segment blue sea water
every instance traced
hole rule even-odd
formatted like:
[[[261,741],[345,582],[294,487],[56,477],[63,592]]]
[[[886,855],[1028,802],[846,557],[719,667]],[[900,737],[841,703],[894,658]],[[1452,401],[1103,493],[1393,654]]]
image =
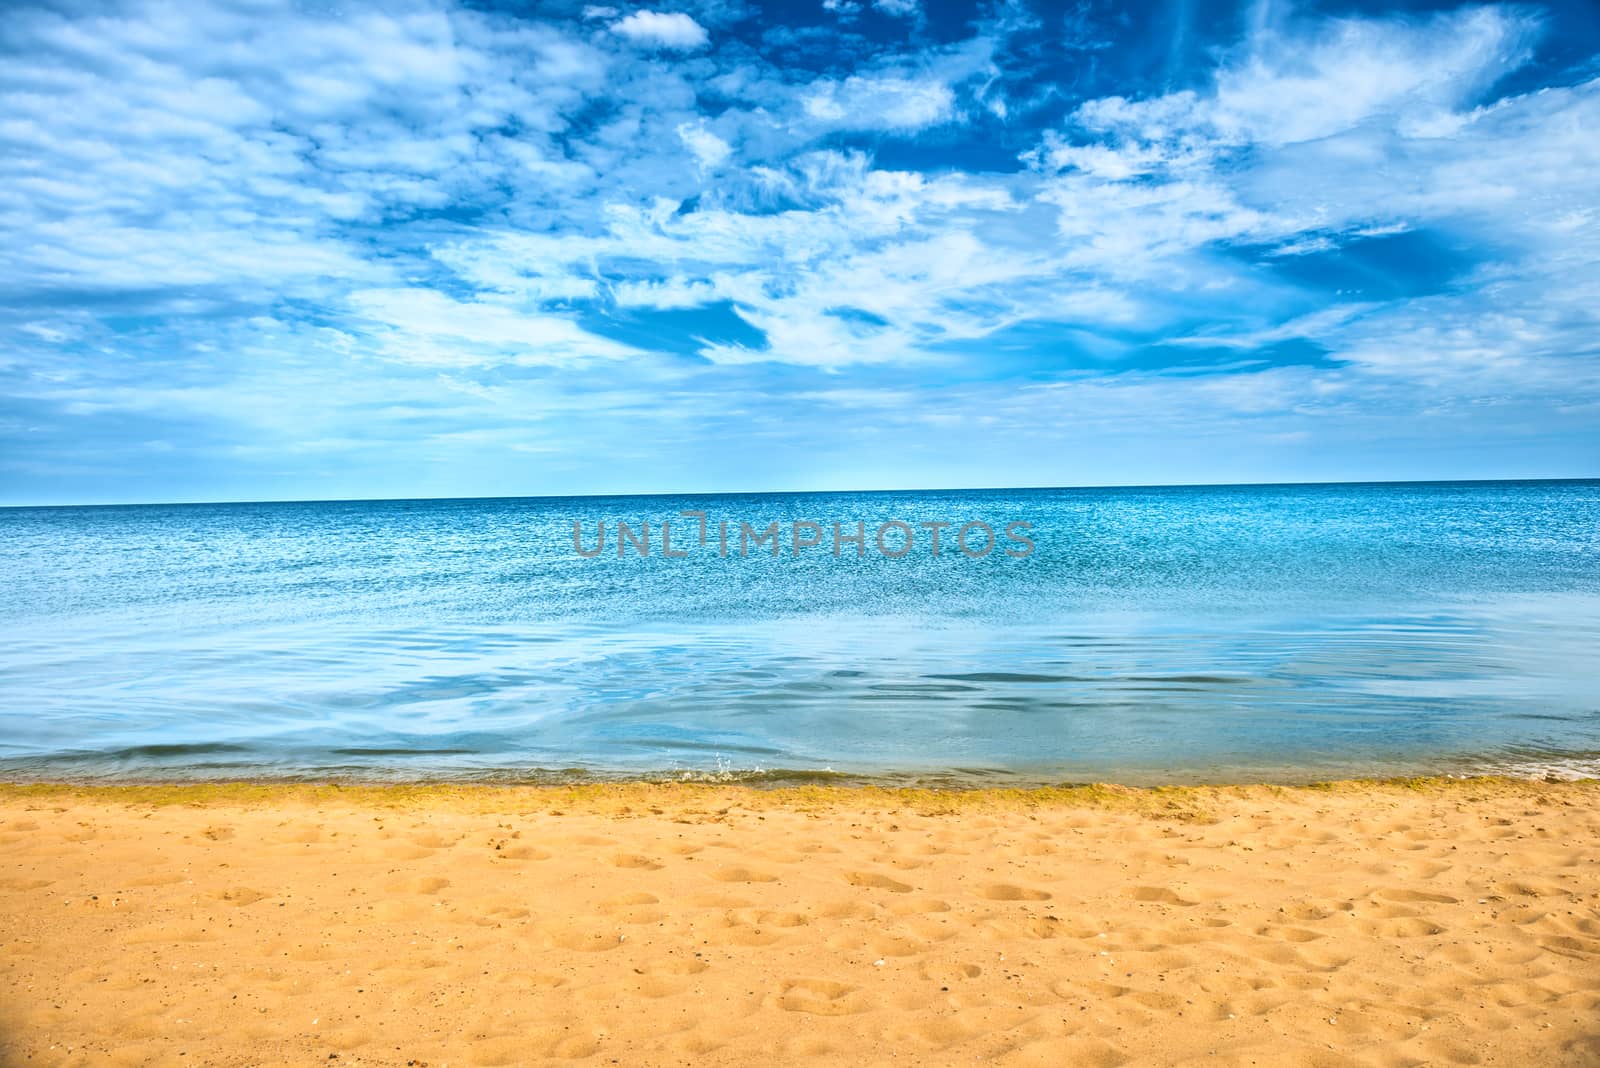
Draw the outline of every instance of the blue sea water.
[[[344,502],[2,509],[0,520],[0,775],[15,779],[322,778],[811,777],[947,782],[1294,780],[1430,772],[1594,773],[1600,769],[1600,481],[1570,481]],[[738,553],[739,522],[781,524],[781,552]],[[952,545],[959,524],[988,522],[999,545],[976,559]],[[874,546],[874,530],[893,519],[913,528],[912,551],[893,559]],[[616,521],[652,525],[649,557],[616,555]],[[608,526],[607,551],[591,559],[574,552],[573,521],[592,550],[599,522]],[[868,532],[863,556],[848,541],[833,553],[833,523]],[[818,523],[822,545],[793,550],[794,521]],[[1021,521],[1036,548],[1024,557],[1002,531]],[[937,557],[922,522],[950,521]],[[707,512],[709,536],[702,547],[686,510]],[[661,521],[673,522],[674,559],[661,555]],[[719,553],[718,520],[733,527],[729,555]]]

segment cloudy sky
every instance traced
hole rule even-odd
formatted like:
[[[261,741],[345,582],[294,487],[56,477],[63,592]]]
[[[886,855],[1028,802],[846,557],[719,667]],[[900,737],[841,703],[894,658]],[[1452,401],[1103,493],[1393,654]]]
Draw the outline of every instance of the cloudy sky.
[[[1600,475],[1600,8],[1588,0],[1539,5],[1223,2],[941,3],[929,0],[708,0],[677,4],[492,3],[22,2],[0,19],[0,499],[15,503]]]

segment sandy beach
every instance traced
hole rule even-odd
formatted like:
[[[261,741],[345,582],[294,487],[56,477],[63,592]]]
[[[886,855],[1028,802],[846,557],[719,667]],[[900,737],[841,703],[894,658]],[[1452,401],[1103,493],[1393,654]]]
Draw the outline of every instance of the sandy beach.
[[[559,1061],[635,1065],[843,1062],[854,1064],[1589,1065],[1600,1063],[1600,782],[1428,781],[1298,788],[1084,789],[969,793],[639,785],[566,788],[0,787],[0,1061],[7,1065],[508,1065]]]

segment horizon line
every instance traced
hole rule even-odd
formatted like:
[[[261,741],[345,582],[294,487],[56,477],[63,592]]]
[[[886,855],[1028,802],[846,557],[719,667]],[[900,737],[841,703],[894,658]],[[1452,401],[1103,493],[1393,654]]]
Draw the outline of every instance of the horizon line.
[[[1417,485],[1560,483],[1598,482],[1600,475],[1506,478],[1371,479],[1306,480],[1275,482],[1113,483],[1086,485],[1055,485],[972,487],[912,487],[857,489],[696,491],[569,494],[499,494],[451,496],[310,498],[97,502],[0,505],[0,511],[41,509],[235,506],[295,504],[428,503],[525,500],[587,500],[680,497],[801,496],[840,494],[971,493],[1114,490],[1269,488],[1286,488],[1320,486],[1394,486]]]

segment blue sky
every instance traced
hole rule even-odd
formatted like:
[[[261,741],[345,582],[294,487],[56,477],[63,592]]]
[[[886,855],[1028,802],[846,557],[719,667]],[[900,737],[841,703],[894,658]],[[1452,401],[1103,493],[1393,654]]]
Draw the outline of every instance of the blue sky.
[[[147,2],[9,4],[0,33],[0,503],[21,503],[1600,475],[1600,9],[1587,0],[1540,5],[1321,3],[951,3],[928,0],[713,1],[680,4]]]

